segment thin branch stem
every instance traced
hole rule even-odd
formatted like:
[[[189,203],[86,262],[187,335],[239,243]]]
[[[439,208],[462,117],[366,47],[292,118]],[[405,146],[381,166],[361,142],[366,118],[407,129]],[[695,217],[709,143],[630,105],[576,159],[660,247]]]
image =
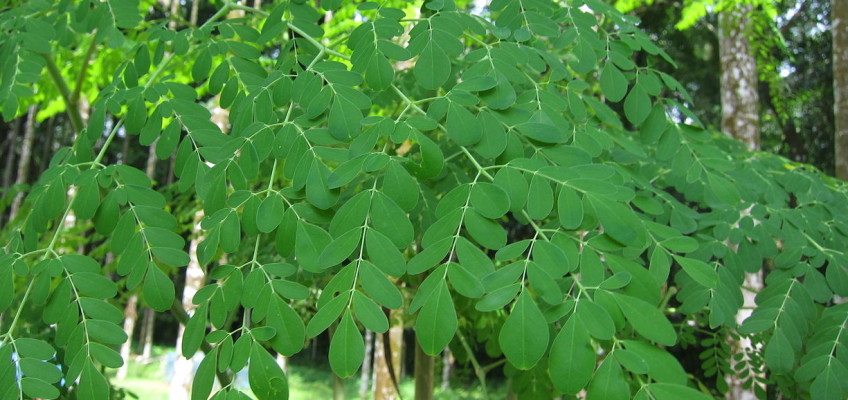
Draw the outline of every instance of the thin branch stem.
[[[40,54],[46,61],[46,66],[49,74],[54,82],[62,97],[75,134],[79,134],[83,128],[83,124],[81,115],[79,111],[77,102],[72,97],[71,92],[61,72],[53,59],[49,54],[42,53]]]

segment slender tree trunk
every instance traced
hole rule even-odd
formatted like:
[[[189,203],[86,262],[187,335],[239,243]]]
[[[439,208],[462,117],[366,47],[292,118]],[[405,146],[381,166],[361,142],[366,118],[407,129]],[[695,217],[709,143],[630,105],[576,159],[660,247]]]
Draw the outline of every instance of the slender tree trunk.
[[[123,328],[128,337],[125,343],[122,344],[120,354],[124,361],[124,363],[118,370],[116,374],[117,380],[126,379],[130,360],[132,343],[133,341],[133,334],[137,319],[137,302],[138,298],[137,294],[133,294],[129,298],[125,307]]]
[[[35,136],[35,118],[37,110],[37,106],[33,105],[29,107],[26,121],[24,129],[24,135],[19,158],[15,184],[24,184],[28,182],[28,178],[32,153],[32,149]],[[18,193],[13,200],[10,210],[9,219],[13,220],[20,208],[24,195],[23,193]]]
[[[190,14],[190,22],[192,26],[197,26],[197,22],[199,9],[199,0],[193,0],[191,9]]]
[[[155,325],[155,315],[152,309],[145,307],[144,312],[142,342],[142,359],[146,362],[152,359],[153,333]]]
[[[835,174],[839,179],[848,180],[848,3],[844,0],[832,0],[831,12],[833,40],[832,44],[833,70],[833,78],[835,135]]]
[[[434,357],[426,354],[421,348],[416,339],[415,342],[415,353],[414,366],[415,384],[415,400],[432,400],[434,397],[434,383],[435,385],[434,374],[435,363]]]
[[[16,141],[20,131],[20,124],[18,119],[15,119],[7,124],[9,135],[6,140],[6,150],[7,148],[2,180],[2,187],[7,188],[11,187],[13,175],[12,174],[14,163],[16,156],[16,151],[18,148]]]
[[[400,398],[395,383],[395,379],[400,380],[400,366],[402,365],[403,323],[399,313],[391,313],[390,318],[392,325],[387,334],[376,335],[374,358],[374,370],[375,374],[374,387],[374,400],[394,400]],[[389,342],[387,347],[385,341],[387,337]],[[390,371],[389,360],[390,358],[392,371]],[[389,349],[389,354],[385,351]]]
[[[441,381],[441,390],[444,391],[450,388],[450,378],[451,377],[454,363],[454,358],[452,353],[449,347],[443,351],[443,359]]]
[[[739,5],[722,11],[719,15],[719,39],[721,70],[720,82],[721,88],[722,127],[724,133],[733,137],[744,143],[749,150],[759,150],[759,112],[758,75],[756,65],[756,57],[751,51],[748,38],[751,31],[751,23],[748,15],[752,10],[752,5]]]
[[[13,175],[14,160],[16,159],[16,152],[18,148],[17,140],[20,130],[20,121],[17,119],[10,121],[7,125],[7,127],[9,134],[6,139],[5,144],[5,148],[7,149],[2,177],[2,185],[0,188],[8,189],[12,186],[14,176]],[[9,217],[8,221],[11,220],[11,216],[5,212],[0,215],[0,224],[2,224],[6,221],[5,217]]]
[[[190,261],[186,269],[185,285],[182,296],[183,307],[190,316],[196,306],[191,302],[195,294],[205,283],[205,274],[198,260],[197,251],[198,244],[205,238],[201,235],[200,221],[203,217],[203,211],[196,211],[194,218],[194,225],[189,250]],[[195,367],[194,359],[198,357],[202,358],[202,352],[191,359],[186,359],[180,356],[175,357],[174,374],[171,383],[170,400],[184,400],[189,399],[190,390],[194,375]],[[177,343],[177,354],[183,339],[185,328],[181,323],[178,328]]]
[[[758,77],[756,58],[752,53],[748,38],[751,33],[751,20],[748,15],[754,10],[750,4],[740,4],[722,11],[719,15],[719,36],[721,71],[720,81],[721,87],[722,131],[743,143],[748,149],[754,151],[759,149],[759,108]],[[743,293],[744,301],[743,308],[737,312],[736,321],[740,323],[750,316],[756,294],[764,287],[762,271],[754,273],[746,273],[743,285],[745,289]],[[727,400],[753,400],[757,398],[753,388],[745,388],[742,383],[748,378],[746,373],[725,376],[728,387]],[[743,337],[737,341],[729,338],[731,351],[734,356],[751,350],[752,344],[749,338]],[[739,361],[731,361],[733,367]]]
[[[36,159],[39,166],[38,176],[40,176],[49,165],[50,158],[61,145],[54,138],[56,137],[55,122],[55,116],[48,118],[46,129],[41,129],[44,133],[43,142],[44,143],[41,147],[41,155]]]
[[[333,379],[332,382],[333,396],[333,400],[345,400],[344,380],[340,377],[334,373],[332,375]]]
[[[374,338],[375,334],[371,331],[366,329],[364,338],[365,344],[364,358],[361,372],[359,390],[359,395],[360,399],[365,399],[369,392],[371,374],[373,361],[373,356]]]

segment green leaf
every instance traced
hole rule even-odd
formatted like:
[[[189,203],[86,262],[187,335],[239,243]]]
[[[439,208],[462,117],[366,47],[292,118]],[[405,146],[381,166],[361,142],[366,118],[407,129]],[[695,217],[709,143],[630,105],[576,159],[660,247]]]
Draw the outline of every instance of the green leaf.
[[[485,289],[480,281],[479,277],[473,274],[460,264],[454,263],[449,263],[448,270],[448,277],[453,288],[459,293],[466,297],[473,298],[478,298],[485,294]]]
[[[295,247],[297,259],[299,263],[305,270],[317,273],[323,270],[319,264],[319,258],[324,249],[332,242],[331,236],[321,228],[301,220],[297,222],[297,233]]]
[[[286,400],[289,396],[289,390],[287,378],[285,374],[272,356],[258,343],[254,343],[250,351],[250,360],[248,372],[248,378],[250,387],[257,399],[262,400],[272,400],[277,399]]]
[[[413,240],[413,227],[404,211],[389,197],[382,193],[378,192],[373,195],[371,206],[371,221],[374,228],[388,237],[395,245],[399,249],[404,249]]]
[[[322,252],[318,262],[319,267],[324,268],[332,267],[340,264],[345,260],[353,253],[360,243],[361,236],[362,232],[362,228],[354,228],[332,241]]]
[[[418,341],[422,349],[426,354],[433,355],[439,354],[450,342],[453,338],[458,326],[456,313],[450,293],[445,282],[440,280],[432,293],[428,298],[419,312],[415,324],[415,330]]]
[[[90,337],[95,340],[105,344],[123,344],[127,339],[126,333],[115,323],[94,319],[90,319],[83,322],[85,324]]]
[[[54,386],[40,379],[26,376],[21,379],[20,384],[23,391],[26,395],[33,398],[54,399],[58,397],[60,393]]]
[[[475,309],[484,312],[492,311],[503,308],[507,304],[512,301],[521,289],[521,283],[514,283],[495,290],[488,294],[475,305]]]
[[[704,400],[714,399],[713,396],[686,386],[666,383],[651,383],[645,387],[651,394],[652,397],[658,400],[674,400],[681,399]]]
[[[396,285],[391,282],[388,277],[383,274],[373,265],[367,261],[363,261],[360,266],[360,282],[365,292],[378,303],[384,307],[391,309],[399,309],[403,304],[403,299],[401,294]]]
[[[582,224],[584,215],[583,203],[575,190],[566,186],[561,186],[557,201],[557,211],[560,223],[564,229],[576,229]]]
[[[471,237],[479,244],[487,248],[496,250],[506,245],[507,238],[506,232],[500,224],[481,215],[475,210],[470,210],[465,213],[464,225]]]
[[[631,398],[630,389],[626,379],[623,376],[621,367],[613,357],[607,357],[598,369],[589,385],[587,389],[587,398],[591,399],[620,400],[626,400]]]
[[[212,351],[205,355],[197,369],[192,383],[191,396],[191,400],[205,400],[209,398],[215,378],[215,365],[218,352],[218,347],[212,349]]]
[[[415,64],[413,72],[418,83],[425,89],[436,89],[445,83],[450,75],[451,69],[450,60],[445,52],[437,45],[431,41],[424,48]]]
[[[268,310],[266,318],[266,324],[275,329],[276,334],[271,341],[272,348],[279,353],[288,356],[294,355],[302,349],[304,345],[306,337],[304,324],[302,319],[287,302],[276,296],[271,296],[272,300],[268,305]]]
[[[515,169],[511,168],[503,168],[498,171],[494,178],[494,183],[504,190],[508,194],[511,211],[516,212],[522,209],[527,201],[528,197],[529,186],[526,179],[522,173]]]
[[[631,209],[613,201],[593,195],[586,194],[595,210],[596,215],[604,229],[604,233],[608,235],[615,240],[625,245],[639,245],[644,236],[644,228],[641,221]]]
[[[490,218],[501,218],[510,208],[510,200],[508,195],[505,191],[495,184],[483,182],[477,182],[472,187],[470,197],[471,203],[475,210],[485,217]]]
[[[400,163],[396,162],[390,162],[385,173],[382,187],[382,191],[393,200],[405,211],[410,211],[417,205],[419,198],[419,189],[418,184],[414,179]]]
[[[527,204],[527,212],[531,219],[543,219],[547,217],[553,208],[553,191],[549,182],[544,178],[539,175],[533,175],[529,188]]]
[[[718,275],[715,269],[704,262],[696,259],[678,256],[674,255],[675,262],[678,262],[686,273],[702,286],[712,289],[716,288],[718,284]]]
[[[371,229],[367,230],[365,243],[367,252],[370,260],[385,273],[397,277],[401,277],[406,271],[406,263],[401,253],[388,237],[376,230]]]
[[[113,281],[106,277],[98,273],[84,272],[79,272],[71,275],[71,280],[79,293],[83,295],[102,299],[113,298],[117,293],[117,288]]]
[[[334,373],[343,378],[350,377],[358,370],[362,363],[364,358],[364,342],[361,333],[356,326],[350,311],[346,311],[342,317],[341,321],[333,334],[330,345],[329,352],[329,358],[331,367]]]
[[[677,336],[673,327],[666,317],[654,306],[638,298],[613,292],[610,293],[616,301],[624,315],[638,333],[651,340],[664,345],[671,346],[675,344],[677,340]]]
[[[365,328],[374,332],[383,333],[389,330],[389,322],[381,308],[372,300],[358,291],[354,291],[353,296],[353,301],[354,313],[356,317],[362,324]]]
[[[794,354],[795,352],[790,342],[782,330],[777,328],[765,348],[765,361],[769,369],[777,373],[789,373],[793,368],[795,360]]]
[[[360,123],[363,118],[362,113],[356,105],[344,96],[337,95],[330,109],[328,126],[332,135],[339,140],[346,140],[349,138],[358,136],[360,129]]]
[[[261,202],[257,210],[256,221],[256,225],[258,230],[263,233],[268,233],[273,231],[281,222],[283,218],[285,210],[285,205],[282,196],[276,193],[272,193]]]
[[[110,388],[105,378],[91,361],[85,361],[77,388],[76,399],[85,400],[98,400],[110,398]]]
[[[650,98],[643,88],[639,84],[635,84],[631,89],[624,102],[624,109],[626,118],[635,126],[641,125],[646,119],[650,113],[652,105]]]
[[[152,262],[149,266],[143,287],[143,291],[145,299],[148,305],[155,310],[160,311],[165,311],[170,309],[175,297],[175,286],[171,279],[154,264]]]
[[[464,146],[470,146],[478,143],[483,135],[482,128],[477,119],[468,109],[456,103],[451,103],[447,113],[446,124],[446,130],[449,137],[458,144]]]
[[[601,72],[600,79],[601,90],[608,100],[614,102],[618,102],[624,98],[628,87],[627,80],[622,72],[612,63],[607,62]]]
[[[328,328],[339,316],[346,307],[350,297],[349,294],[340,294],[332,299],[321,307],[318,310],[309,322],[306,328],[307,336],[311,338],[316,336]]]
[[[499,344],[510,363],[519,369],[526,370],[531,368],[537,364],[547,349],[549,340],[549,331],[547,322],[535,302],[526,290],[521,292],[509,316],[502,326],[499,336]]]
[[[549,371],[554,387],[558,390],[567,394],[576,394],[586,387],[593,375],[596,357],[595,353],[585,329],[581,322],[576,318],[572,316],[562,327],[554,340],[550,350]]]
[[[339,195],[337,189],[328,189],[327,179],[330,173],[329,169],[321,162],[317,161],[312,163],[306,184],[306,190],[307,198],[311,204],[321,209],[327,209],[333,206],[337,203]]]

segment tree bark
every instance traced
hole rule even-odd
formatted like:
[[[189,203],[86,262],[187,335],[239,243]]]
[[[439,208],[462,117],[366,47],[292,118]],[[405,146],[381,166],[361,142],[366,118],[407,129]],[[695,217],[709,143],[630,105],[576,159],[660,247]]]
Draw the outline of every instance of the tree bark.
[[[7,188],[11,186],[13,177],[12,172],[15,158],[18,147],[16,142],[20,131],[20,124],[18,118],[9,122],[7,126],[9,134],[6,140],[6,148],[7,150],[2,180],[2,187]]]
[[[359,390],[359,397],[363,399],[368,397],[373,360],[372,354],[373,356],[374,338],[375,334],[371,331],[366,329],[364,338],[365,344],[365,353],[361,372]]]
[[[37,106],[33,105],[29,107],[26,121],[24,129],[24,136],[22,142],[15,183],[16,185],[28,183],[28,178],[32,153],[32,149],[35,136],[35,118],[37,110]],[[23,193],[18,193],[13,200],[10,208],[9,221],[13,220],[20,208],[24,195]]]
[[[834,112],[835,128],[835,174],[839,179],[848,180],[848,3],[844,0],[832,0],[831,12],[833,40],[832,44],[833,70]]]
[[[118,370],[116,373],[116,378],[120,380],[126,379],[128,372],[128,367],[130,359],[133,339],[133,334],[138,316],[137,311],[137,302],[138,298],[137,294],[132,294],[128,300],[124,312],[124,320],[123,327],[124,331],[127,335],[128,339],[122,344],[120,353],[124,363]]]
[[[396,388],[395,379],[399,381],[403,338],[403,323],[400,317],[399,313],[392,313],[390,319],[393,323],[387,334],[376,334],[374,357],[374,400],[395,400],[399,398],[399,394]],[[385,342],[387,337],[389,341],[388,347]],[[386,361],[390,358],[391,364],[391,372],[389,362]],[[387,354],[387,349],[389,349],[389,354]]]
[[[721,88],[722,128],[724,133],[739,140],[751,151],[759,150],[759,107],[758,76],[756,58],[752,53],[749,38],[751,31],[751,20],[748,15],[754,10],[751,4],[737,4],[719,12],[719,45],[721,68],[720,84]],[[746,273],[743,286],[747,289],[743,290],[744,306],[736,314],[737,323],[744,321],[751,313],[751,307],[755,306],[754,296],[764,287],[762,272]],[[744,389],[743,382],[750,378],[746,373],[725,376],[728,387],[727,400],[753,400],[757,398],[753,388]],[[728,338],[732,353],[736,355],[751,350],[752,344],[749,338],[743,337],[738,341]],[[732,359],[730,366],[734,367],[739,362]]]
[[[153,334],[155,323],[155,315],[152,309],[145,307],[144,310],[144,314],[142,334],[142,360],[149,361],[152,357],[152,352]]]
[[[415,376],[415,400],[432,400],[434,397],[434,373],[435,363],[434,357],[426,354],[421,348],[417,341],[418,340],[414,340],[415,346],[414,374]]]
[[[200,233],[200,222],[203,217],[203,211],[196,211],[194,218],[194,226],[191,241],[189,247],[189,253],[190,261],[186,269],[185,285],[182,296],[182,307],[190,316],[196,306],[192,303],[192,299],[197,291],[204,286],[205,274],[198,260],[197,251],[198,244],[205,238]],[[178,355],[175,360],[174,375],[171,382],[170,400],[184,400],[189,399],[191,385],[193,380],[196,365],[194,359],[199,356],[202,360],[202,353],[199,353],[190,359],[186,359]],[[178,328],[178,333],[176,342],[177,354],[183,339],[185,328],[181,323]]]
[[[441,379],[441,390],[446,391],[450,386],[450,376],[451,378],[454,362],[454,358],[452,353],[449,347],[443,351],[443,359]]]
[[[720,83],[721,87],[722,129],[724,133],[733,137],[745,144],[749,150],[759,150],[759,115],[758,74],[756,66],[756,57],[752,53],[748,38],[751,28],[751,23],[748,15],[753,9],[750,4],[740,4],[721,11],[719,15],[719,45],[721,68]]]

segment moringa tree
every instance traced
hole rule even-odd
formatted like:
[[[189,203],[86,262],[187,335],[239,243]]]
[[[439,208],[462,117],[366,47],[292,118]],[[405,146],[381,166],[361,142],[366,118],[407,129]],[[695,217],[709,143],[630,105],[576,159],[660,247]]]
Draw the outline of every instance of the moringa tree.
[[[125,341],[117,293],[136,293],[154,310],[173,313],[185,327],[180,352],[187,357],[204,352],[192,386],[192,399],[208,399],[217,378],[216,398],[247,398],[232,382],[232,374],[247,368],[251,393],[259,399],[287,398],[288,380],[272,354],[298,354],[307,339],[332,331],[328,357],[333,371],[343,378],[356,374],[364,358],[363,328],[386,334],[392,312],[414,323],[421,380],[432,379],[432,357],[448,347],[465,352],[482,383],[488,370],[502,365],[511,387],[525,399],[586,393],[589,398],[711,398],[722,393],[723,375],[732,374],[725,336],[734,331],[754,342],[742,368],[767,372],[765,384],[791,398],[844,398],[848,307],[834,304],[835,296],[848,296],[846,185],[774,155],[753,153],[726,136],[674,121],[687,110],[671,97],[682,85],[655,65],[674,62],[637,27],[638,21],[597,0],[550,1],[538,0],[495,1],[479,14],[448,0],[427,1],[419,15],[402,2],[365,3],[282,1],[256,8],[225,0],[202,24],[175,31],[148,9],[156,3],[114,0],[104,2],[27,2],[0,14],[2,113],[9,120],[40,99],[38,91],[58,90],[69,114],[78,113],[68,81],[91,97],[91,117],[78,128],[73,146],[61,150],[29,192],[21,216],[4,228],[6,242],[0,264],[0,380],[4,398],[107,398],[111,389],[104,371],[124,364],[115,348]],[[203,206],[196,254],[209,282],[191,298],[196,310],[189,318],[175,295],[174,275],[189,263],[185,229],[174,216],[196,201]],[[139,167],[117,163],[111,147],[121,128],[163,159],[175,157],[173,186],[154,184]],[[745,274],[761,272],[767,277],[750,318],[737,325]],[[226,131],[210,120],[214,97],[230,117]],[[482,346],[498,363],[482,366],[474,354]],[[61,71],[57,59],[98,72]],[[225,18],[232,9],[245,12],[242,18]],[[86,242],[83,253],[65,242]],[[105,252],[116,254],[117,262],[105,263]],[[64,222],[73,211],[76,226]]]

